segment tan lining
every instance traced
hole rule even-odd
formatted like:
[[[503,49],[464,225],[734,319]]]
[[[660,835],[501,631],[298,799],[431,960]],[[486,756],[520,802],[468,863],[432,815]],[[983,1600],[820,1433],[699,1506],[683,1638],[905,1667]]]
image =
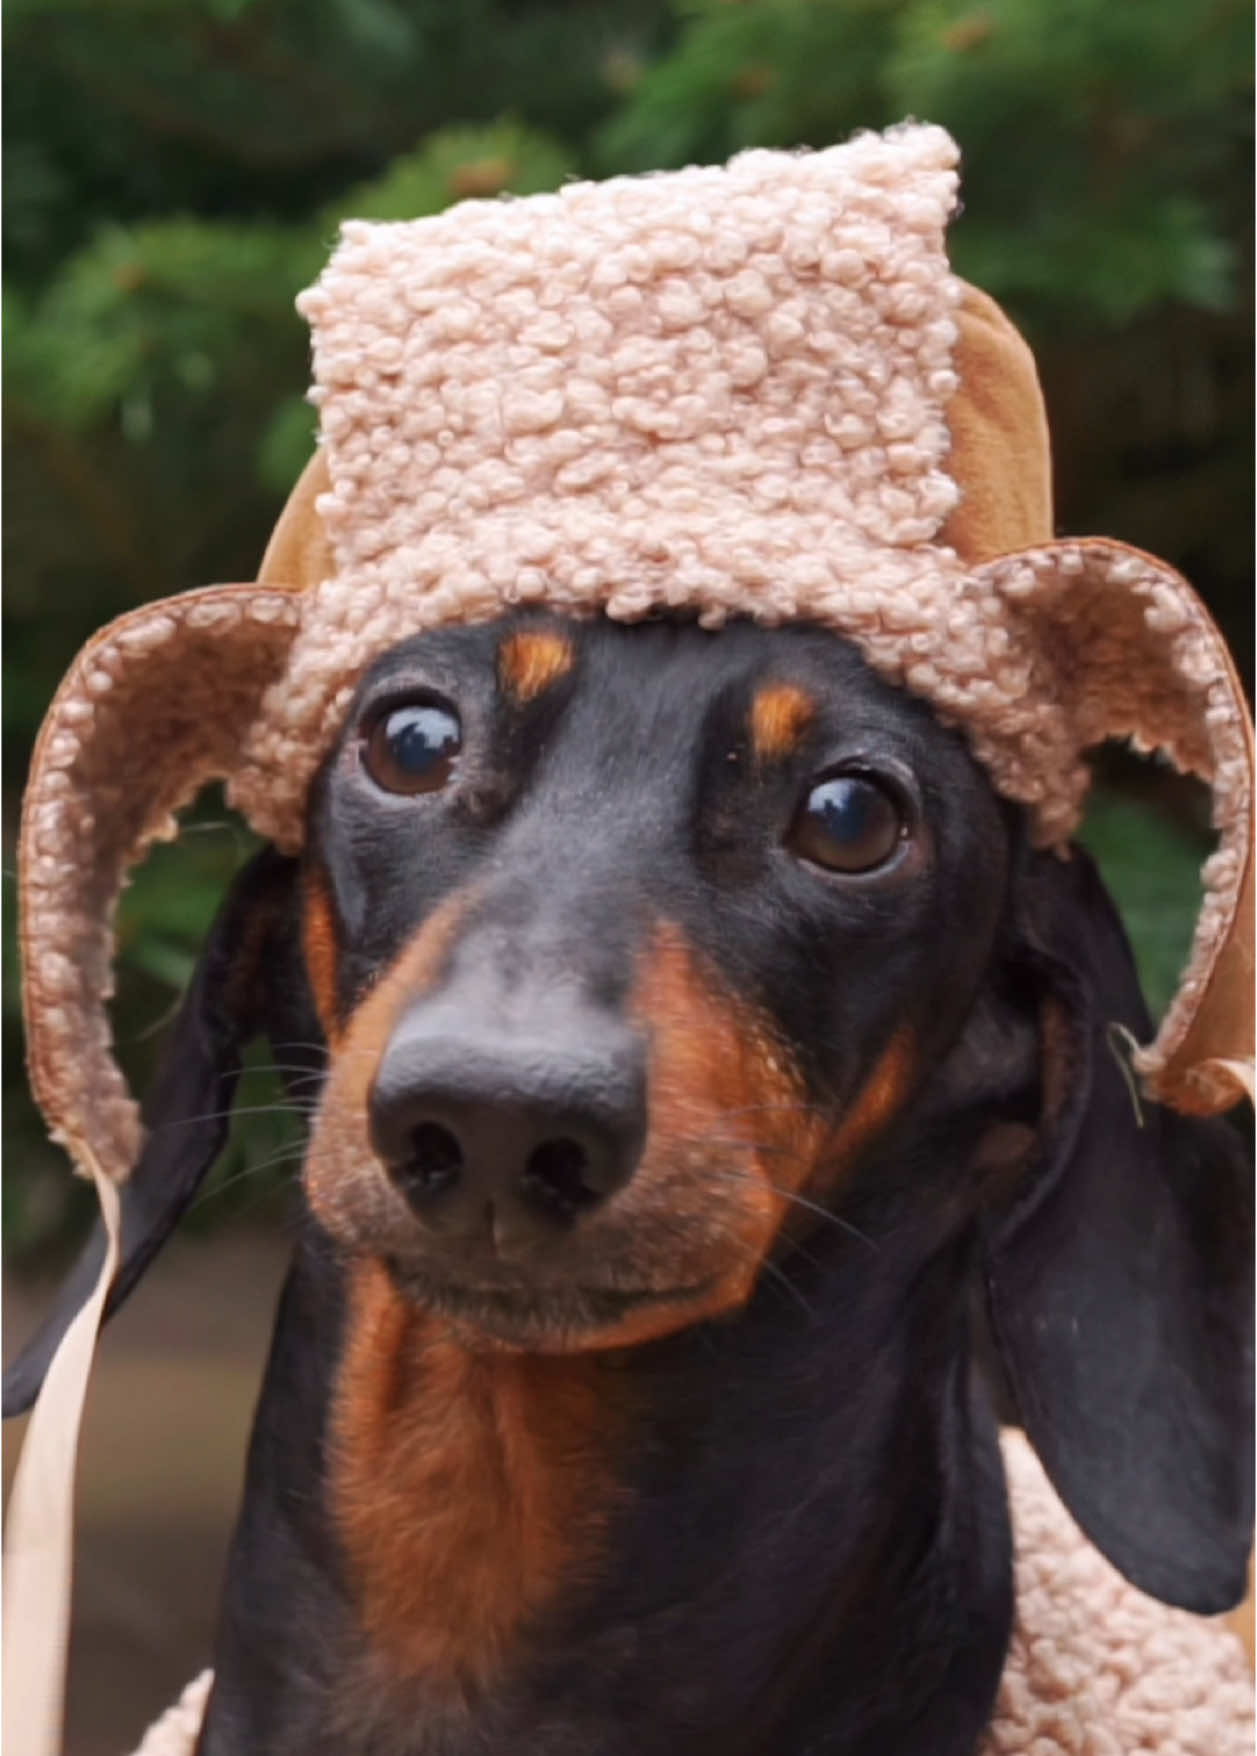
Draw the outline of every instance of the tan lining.
[[[951,438],[949,470],[962,489],[961,501],[944,524],[941,535],[967,565],[975,565],[1053,539],[1051,455],[1046,413],[1033,355],[1022,337],[991,298],[966,283],[956,315],[958,334],[953,360],[960,384],[947,406],[946,416]]]

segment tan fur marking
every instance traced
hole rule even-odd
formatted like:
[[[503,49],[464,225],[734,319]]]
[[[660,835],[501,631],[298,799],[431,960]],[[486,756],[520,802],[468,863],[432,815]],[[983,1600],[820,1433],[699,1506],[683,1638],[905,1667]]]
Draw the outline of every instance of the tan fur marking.
[[[905,1029],[894,1035],[873,1068],[853,1103],[845,1112],[837,1129],[828,1142],[825,1156],[827,1166],[835,1170],[845,1167],[859,1151],[882,1131],[901,1107],[915,1074],[915,1056],[912,1038]]]
[[[574,662],[571,643],[562,635],[551,630],[531,631],[524,630],[510,635],[499,646],[497,658],[498,677],[501,685],[521,706],[533,700],[567,673]]]
[[[330,892],[323,874],[311,867],[304,877],[302,933],[305,962],[318,1017],[330,1044],[335,1046],[340,1036],[338,993],[339,944]]]
[[[388,1671],[460,1692],[490,1680],[562,1583],[579,1581],[596,1560],[599,1539],[615,1497],[610,1464],[624,1389],[590,1354],[520,1354],[488,1345],[483,1353],[469,1348],[442,1320],[400,1297],[380,1262],[368,1259],[351,1277],[347,1332],[332,1413],[331,1501],[365,1631]],[[306,1175],[313,1207],[337,1233],[342,1194],[358,1174],[379,1187],[379,1171],[363,1161],[362,1121],[374,1072],[402,1009],[434,982],[471,899],[460,892],[437,909],[355,1013],[337,1052]]]
[[[435,978],[470,900],[467,892],[457,892],[437,907],[393,964],[359,1004],[335,1039],[329,1074],[312,1133],[303,1173],[304,1188],[316,1217],[337,1236],[352,1243],[366,1219],[377,1218],[390,1198],[368,1145],[364,1128],[372,1082],[397,1020],[408,1003],[427,989]]]
[[[752,749],[760,763],[778,760],[790,754],[796,747],[815,715],[815,703],[804,690],[792,684],[771,684],[759,690],[752,703],[750,718]]]
[[[793,1192],[807,1178],[824,1131],[806,1099],[797,1071],[765,1017],[729,993],[702,967],[678,927],[666,923],[657,930],[639,973],[630,1009],[650,1030],[650,1110],[647,1140],[635,1183],[666,1186],[670,1221],[675,1231],[707,1232],[713,1207],[719,1211],[722,1231],[709,1253],[720,1270],[705,1293],[685,1307],[684,1322],[735,1309],[746,1301]],[[639,1311],[610,1342],[626,1346],[674,1329],[680,1320],[677,1307],[665,1305]]]
[[[667,924],[658,931],[635,990],[633,1009],[652,1031],[650,1131],[635,1182],[646,1183],[666,1165],[674,1168],[667,1192],[675,1228],[700,1230],[714,1197],[723,1207],[727,1236],[715,1249],[727,1266],[704,1295],[685,1308],[684,1322],[734,1309],[745,1302],[785,1219],[799,1212],[792,1198],[806,1188],[829,1190],[856,1156],[889,1122],[907,1095],[915,1069],[913,1043],[905,1031],[892,1038],[855,1098],[834,1124],[808,1101],[800,1075],[766,1017],[727,992],[699,964],[678,929]],[[633,1344],[677,1327],[678,1306],[658,1306],[639,1312],[606,1345]]]
[[[580,1581],[593,1567],[615,1493],[608,1457],[618,1435],[622,1375],[603,1373],[591,1355],[475,1354],[459,1344],[439,1319],[403,1300],[379,1263],[367,1263],[352,1278],[347,1344],[341,1361],[332,1424],[332,1500],[366,1635],[392,1671],[456,1691],[487,1684],[562,1585]]]
[[[807,1100],[802,1080],[767,1019],[726,990],[672,924],[659,926],[639,967],[630,1010],[650,1030],[650,1117],[642,1161],[624,1196],[623,1235],[612,1259],[663,1296],[599,1330],[557,1341],[554,1351],[521,1351],[479,1339],[399,1295],[380,1261],[367,1259],[351,1275],[347,1332],[332,1412],[330,1499],[365,1635],[384,1670],[459,1694],[488,1684],[526,1640],[560,1592],[592,1578],[618,1492],[612,1465],[631,1397],[631,1376],[599,1370],[605,1350],[627,1348],[745,1304],[795,1194],[822,1169],[830,1176],[889,1119],[906,1090],[913,1060],[907,1039],[894,1039],[836,1130]],[[461,895],[437,911],[351,1021],[333,1064],[334,1109],[347,1131],[342,1149],[323,1143],[324,1203],[331,1203],[361,1147],[361,1119],[374,1070],[401,1007],[433,980],[467,906]]]
[[[358,1006],[348,1022],[345,1037],[346,1056],[333,1074],[344,1088],[339,1101],[364,1107],[376,1066],[404,1007],[431,987],[470,901],[466,893],[456,892],[437,907]]]

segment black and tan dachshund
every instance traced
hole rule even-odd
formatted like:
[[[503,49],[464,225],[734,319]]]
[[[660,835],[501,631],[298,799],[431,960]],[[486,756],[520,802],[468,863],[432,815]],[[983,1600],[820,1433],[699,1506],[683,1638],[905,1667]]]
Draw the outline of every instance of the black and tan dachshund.
[[[569,621],[526,614],[409,640],[373,665],[312,793],[303,859],[263,852],[242,872],[211,936],[148,1109],[149,1143],[127,1189],[119,1304],[190,1199],[221,1138],[244,1042],[266,1034],[302,1098],[319,1085],[304,1174],[302,1235],[279,1308],[222,1606],[203,1756],[964,1756],[991,1713],[1012,1614],[1009,1523],[990,1385],[998,1378],[1065,1502],[1099,1548],[1143,1590],[1204,1612],[1241,1597],[1251,1531],[1251,1200],[1246,1146],[1229,1126],[1140,1105],[1124,1070],[1119,1025],[1146,1040],[1150,1028],[1121,926],[1090,861],[1036,852],[957,734],[869,672],[849,644],[818,630]],[[92,1269],[94,1244],[51,1325],[10,1374],[9,1406],[27,1402]]]

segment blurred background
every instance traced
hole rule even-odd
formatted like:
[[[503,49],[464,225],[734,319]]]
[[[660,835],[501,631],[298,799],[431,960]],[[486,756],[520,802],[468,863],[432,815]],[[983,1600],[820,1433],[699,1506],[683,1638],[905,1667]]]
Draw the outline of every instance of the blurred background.
[[[90,1214],[24,1093],[14,949],[13,854],[20,788],[38,721],[72,653],[102,621],[140,601],[208,582],[252,577],[270,528],[312,445],[305,332],[292,300],[321,270],[342,217],[413,218],[465,197],[551,189],[565,179],[718,160],[747,145],[820,146],[909,115],[947,125],[964,149],[964,210],[950,233],[955,267],[1001,300],[1036,348],[1052,420],[1061,532],[1113,534],[1168,557],[1190,576],[1222,624],[1252,682],[1252,13],[1241,0],[468,0],[6,0],[4,72],[5,563],[4,819],[5,1253],[12,1350]],[[262,1066],[246,1080],[231,1145],[174,1251],[106,1351],[101,1407],[114,1371],[136,1419],[100,1418],[86,1490],[84,1584],[96,1633],[81,1631],[70,1749],[115,1749],[196,1657],[215,1586],[188,1612],[186,1580],[216,1562],[286,1226],[296,1138]],[[1190,933],[1208,818],[1198,791],[1157,767],[1107,755],[1086,832],[1124,906],[1154,1008],[1166,1002]],[[122,907],[117,1029],[124,1063],[142,1085],[217,899],[250,842],[212,795],[191,813],[191,834],[147,863]],[[133,1585],[136,1550],[164,1517],[168,1540],[147,1547],[148,1584]],[[140,1667],[139,1707],[119,1706],[119,1677]],[[193,1486],[167,1503],[154,1484],[173,1471]],[[156,1429],[184,1435],[164,1468]],[[123,1483],[146,1482],[147,1507]]]

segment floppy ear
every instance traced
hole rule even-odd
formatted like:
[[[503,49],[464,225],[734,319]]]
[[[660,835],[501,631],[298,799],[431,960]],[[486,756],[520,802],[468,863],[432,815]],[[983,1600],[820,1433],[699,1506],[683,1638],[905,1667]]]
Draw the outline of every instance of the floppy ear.
[[[1067,862],[1042,854],[1030,860],[1020,891],[1020,980],[1035,990],[1041,1032],[1042,1118],[1037,1146],[1012,1208],[986,1223],[985,1255],[988,1297],[996,1337],[1030,1438],[1063,1501],[1092,1541],[1133,1584],[1159,1599],[1202,1613],[1219,1613],[1243,1598],[1252,1532],[1252,1203],[1249,1155],[1244,1140],[1224,1119],[1191,1117],[1135,1098],[1118,1026],[1144,1042],[1150,1025],[1122,924],[1088,856],[1075,849]]]
[[[298,863],[267,848],[256,855],[237,876],[216,918],[183,1001],[160,1069],[143,1107],[145,1143],[131,1174],[121,1186],[121,1261],[104,1310],[106,1319],[121,1306],[191,1202],[225,1140],[244,1047],[258,1032],[270,1028],[276,952],[295,929]],[[60,1290],[52,1313],[3,1377],[4,1418],[24,1412],[32,1404],[63,1334],[94,1286],[105,1255],[105,1229],[99,1221]]]

